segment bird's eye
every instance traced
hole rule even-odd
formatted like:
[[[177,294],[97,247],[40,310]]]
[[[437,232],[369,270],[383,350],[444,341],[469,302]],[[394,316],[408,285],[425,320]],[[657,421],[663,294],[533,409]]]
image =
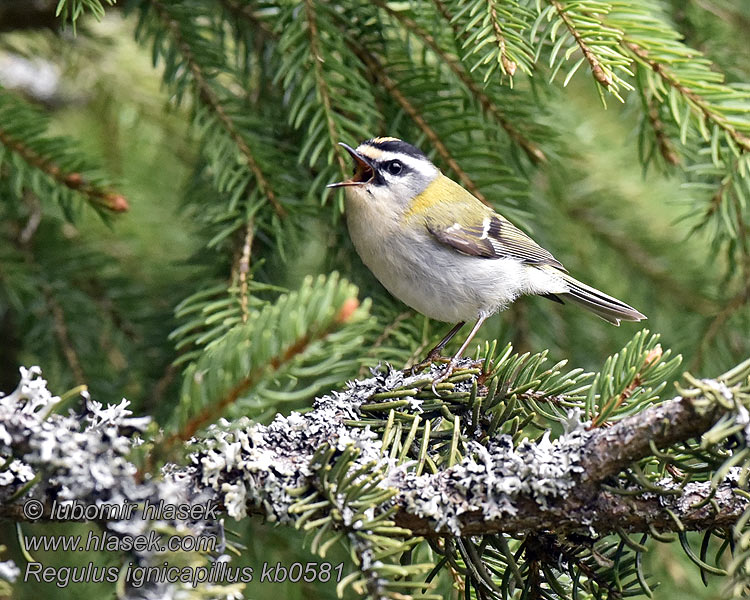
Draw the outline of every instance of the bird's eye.
[[[401,162],[397,160],[393,160],[387,164],[387,168],[388,172],[392,175],[398,175],[402,172],[403,166]]]

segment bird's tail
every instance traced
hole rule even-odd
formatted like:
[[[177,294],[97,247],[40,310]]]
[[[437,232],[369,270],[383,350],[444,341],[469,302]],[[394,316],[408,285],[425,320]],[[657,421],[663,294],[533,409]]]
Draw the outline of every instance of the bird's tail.
[[[569,300],[587,309],[605,320],[618,326],[621,320],[630,321],[638,321],[646,319],[645,315],[623,302],[577,280],[566,273],[560,272],[558,276],[562,277],[568,287],[568,291],[564,293],[556,293],[555,296]]]

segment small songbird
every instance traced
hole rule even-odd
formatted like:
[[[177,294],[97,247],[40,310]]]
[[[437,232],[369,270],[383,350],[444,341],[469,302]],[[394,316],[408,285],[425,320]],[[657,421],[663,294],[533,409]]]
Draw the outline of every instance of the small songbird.
[[[438,358],[442,349],[467,321],[475,322],[469,336],[450,362],[441,379],[449,374],[485,319],[494,313],[504,309],[521,295],[540,295],[562,303],[567,300],[580,305],[609,322],[619,326],[620,320],[639,321],[647,317],[630,306],[573,278],[558,260],[505,218],[484,204],[468,191],[445,175],[416,147],[394,137],[379,137],[362,142],[356,149],[341,143],[355,161],[354,177],[327,187],[344,187],[346,219],[351,239],[363,262],[390,293],[412,308],[433,319],[457,324],[431,352],[424,362],[431,362]]]

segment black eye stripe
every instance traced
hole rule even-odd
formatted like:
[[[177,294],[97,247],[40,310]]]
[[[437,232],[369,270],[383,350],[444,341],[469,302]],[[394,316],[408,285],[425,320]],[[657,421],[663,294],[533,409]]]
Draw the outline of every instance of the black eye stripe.
[[[402,161],[398,159],[390,159],[383,161],[379,161],[377,166],[379,171],[395,176],[402,176],[414,170],[408,166]]]

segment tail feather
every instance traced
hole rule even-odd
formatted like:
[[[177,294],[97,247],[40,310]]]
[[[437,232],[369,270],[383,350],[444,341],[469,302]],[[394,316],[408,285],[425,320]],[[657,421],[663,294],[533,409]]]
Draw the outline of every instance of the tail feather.
[[[603,319],[615,325],[619,326],[621,320],[628,321],[641,321],[647,317],[632,307],[619,300],[581,282],[566,273],[562,272],[559,274],[568,286],[567,292],[555,294],[560,297],[571,301],[587,309]]]

